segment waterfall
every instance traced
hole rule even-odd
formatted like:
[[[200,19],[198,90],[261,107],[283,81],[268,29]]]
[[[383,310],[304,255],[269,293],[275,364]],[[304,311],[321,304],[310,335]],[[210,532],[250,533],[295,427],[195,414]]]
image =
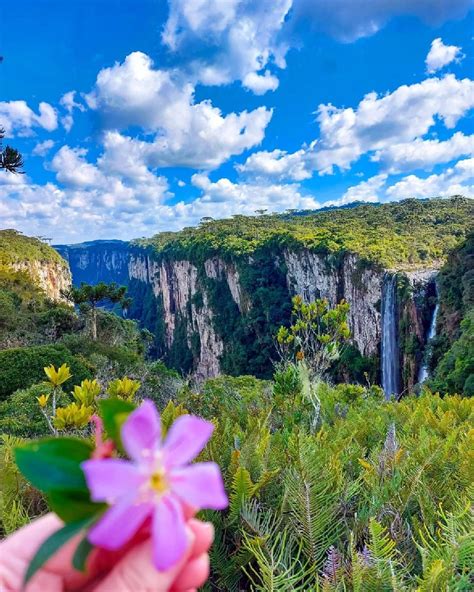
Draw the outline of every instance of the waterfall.
[[[428,377],[428,364],[429,358],[427,354],[428,352],[427,348],[430,342],[436,335],[436,325],[439,309],[439,300],[436,285],[435,283],[436,302],[432,317],[428,334],[426,342],[423,362],[420,368],[418,380],[419,384],[424,383]]]
[[[396,274],[391,276],[387,274],[385,277],[382,292],[382,346],[381,350],[382,362],[382,386],[387,400],[393,395],[398,395],[399,391],[399,355],[397,337],[397,300],[396,296],[397,284]]]

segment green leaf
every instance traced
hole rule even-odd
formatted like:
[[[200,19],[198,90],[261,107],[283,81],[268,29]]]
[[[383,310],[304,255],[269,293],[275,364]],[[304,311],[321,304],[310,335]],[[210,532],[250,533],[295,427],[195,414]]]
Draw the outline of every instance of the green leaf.
[[[91,523],[91,518],[67,524],[62,528],[54,533],[48,538],[44,542],[38,550],[32,559],[25,574],[24,581],[24,587],[37,571],[68,541]]]
[[[77,547],[72,559],[72,564],[74,568],[78,571],[85,572],[86,568],[86,563],[89,556],[94,547],[89,541],[85,535]]]
[[[88,442],[73,438],[52,438],[29,443],[15,450],[15,460],[21,472],[33,486],[48,494],[53,491],[62,490],[62,491],[79,490],[88,491],[80,463],[90,458],[93,448]]]
[[[120,433],[121,428],[130,413],[136,408],[133,403],[117,398],[108,398],[99,401],[100,414],[103,420],[106,431],[109,436],[120,449],[122,447]]]
[[[95,503],[90,500],[90,496],[88,491],[78,490],[72,491],[52,491],[47,497],[48,503],[51,509],[66,523],[71,522],[90,517],[95,516],[101,513],[107,508],[106,504]]]

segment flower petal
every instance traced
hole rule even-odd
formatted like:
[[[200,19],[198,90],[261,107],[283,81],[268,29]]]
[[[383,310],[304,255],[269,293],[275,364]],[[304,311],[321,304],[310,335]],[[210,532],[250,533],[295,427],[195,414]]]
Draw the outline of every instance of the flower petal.
[[[153,562],[156,568],[160,571],[166,571],[178,562],[185,552],[188,545],[183,512],[180,503],[171,495],[165,495],[156,506],[153,518],[152,530],[153,552]]]
[[[142,461],[150,451],[156,450],[159,446],[161,434],[160,419],[154,403],[146,399],[140,406],[129,415],[122,427],[121,434],[123,445],[128,455],[133,459],[137,461]]]
[[[200,453],[207,443],[211,436],[215,426],[212,423],[197,417],[189,415],[182,415],[173,424],[170,429],[163,445],[164,462],[167,467],[181,466],[191,461]]]
[[[108,550],[115,550],[120,548],[132,538],[138,530],[152,510],[153,506],[149,503],[139,504],[134,504],[132,497],[128,497],[110,508],[97,523],[91,529],[88,534],[88,539],[92,544]]]
[[[228,505],[228,499],[225,491],[220,469],[216,463],[210,462],[198,463],[184,468],[171,470],[169,478],[171,487],[173,492],[181,499],[188,504],[197,509],[213,509],[217,510],[226,508]]]
[[[124,495],[128,496],[142,484],[145,478],[132,463],[121,459],[109,459],[105,460],[87,460],[80,465],[84,472],[87,484],[91,494],[91,499],[96,502],[106,501],[110,504]]]

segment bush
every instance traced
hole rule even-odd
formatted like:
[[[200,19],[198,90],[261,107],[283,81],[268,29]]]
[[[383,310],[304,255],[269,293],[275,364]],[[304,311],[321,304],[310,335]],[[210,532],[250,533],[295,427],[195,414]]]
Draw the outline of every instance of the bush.
[[[216,547],[211,559],[211,588],[223,590],[322,590],[326,592],[378,590],[468,590],[472,571],[468,558],[472,544],[468,537],[473,525],[468,514],[472,467],[470,460],[473,441],[474,400],[457,396],[440,397],[425,389],[421,397],[407,396],[399,402],[385,402],[380,388],[357,385],[331,385],[321,382],[313,383],[313,400],[307,405],[304,384],[300,395],[294,366],[278,369],[272,395],[265,382],[249,377],[211,379],[204,384],[199,394],[183,393],[183,402],[189,412],[207,415],[217,426],[202,459],[216,461],[222,468],[231,503],[227,515],[208,513],[216,528]],[[292,580],[274,585],[283,574]],[[318,414],[318,422],[308,421],[308,414]]]
[[[20,348],[16,348],[0,351],[0,400],[3,400],[19,389],[24,389],[45,379],[44,367],[52,364],[58,367],[65,363],[71,368],[72,378],[65,383],[66,390],[79,383],[86,378],[91,378],[91,372],[81,360],[73,356],[66,347],[58,345],[52,346],[48,345]]]
[[[7,433],[19,437],[34,437],[50,435],[46,420],[42,414],[36,397],[50,393],[53,388],[46,383],[41,383],[32,386],[26,389],[19,390],[14,393],[6,400],[0,403],[0,433]]]

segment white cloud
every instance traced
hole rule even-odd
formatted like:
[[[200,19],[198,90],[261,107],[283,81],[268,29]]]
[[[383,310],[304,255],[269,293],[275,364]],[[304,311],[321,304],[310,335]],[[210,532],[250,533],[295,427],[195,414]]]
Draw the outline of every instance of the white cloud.
[[[326,203],[324,205],[334,205],[339,206],[354,202],[363,202],[374,203],[379,201],[379,191],[385,186],[388,176],[385,174],[380,174],[369,178],[369,179],[349,188],[340,199]]]
[[[280,180],[287,180],[300,181],[311,178],[313,173],[311,167],[310,159],[308,157],[308,150],[304,148],[292,153],[277,149],[270,151],[261,151],[251,154],[243,164],[235,166],[238,171],[247,175],[258,177],[268,177]]]
[[[209,101],[194,103],[194,87],[181,79],[177,72],[155,69],[150,57],[140,52],[133,52],[121,63],[99,71],[95,88],[86,98],[90,107],[98,111],[103,118],[106,127],[122,131],[135,125],[154,135],[150,141],[119,137],[116,131],[109,132],[105,139],[106,148],[112,150],[130,149],[148,165],[153,167],[180,166],[199,168],[214,168],[233,156],[260,143],[273,112],[262,106],[250,112],[232,113],[225,115]]]
[[[345,42],[350,42],[373,35],[394,17],[408,15],[416,16],[429,25],[437,26],[448,20],[463,17],[473,5],[471,0],[346,0],[169,0],[169,15],[162,34],[162,41],[173,52],[193,57],[186,65],[194,81],[209,85],[221,85],[238,80],[247,88],[259,95],[278,87],[277,69],[285,67],[285,56],[297,36],[295,31],[301,22]]]
[[[196,48],[205,48],[206,57],[198,55],[188,66],[195,80],[207,84],[224,84],[239,80],[247,88],[257,94],[262,94],[278,87],[278,79],[268,68],[284,68],[288,44],[278,37],[292,6],[292,0],[261,0],[257,2],[248,0],[169,0],[170,9],[169,16],[162,35],[162,41],[174,52],[181,51],[196,54]]]
[[[58,127],[56,110],[48,103],[42,101],[39,105],[39,112],[35,113],[22,99],[17,101],[0,102],[0,124],[5,130],[6,136],[11,136],[15,135],[22,136],[28,136],[33,135],[33,128],[41,128],[48,131],[53,131]]]
[[[417,17],[429,25],[438,26],[448,20],[464,17],[472,6],[472,0],[331,0],[294,0],[294,19],[311,22],[315,29],[329,34],[343,42],[352,42],[360,38],[371,36],[378,31],[393,18],[398,16],[409,15]]]
[[[474,198],[474,158],[458,161],[454,166],[439,174],[434,174],[425,178],[421,178],[415,175],[410,175],[404,178],[387,189],[386,194],[389,199],[401,199],[411,197],[415,197],[419,198],[423,197],[446,196],[460,194]]]
[[[431,74],[443,68],[447,65],[454,61],[459,62],[462,58],[461,47],[445,45],[440,37],[433,40],[433,41],[425,62],[427,68],[427,72]]]
[[[268,90],[275,90],[278,88],[279,84],[278,78],[270,73],[267,69],[263,74],[259,74],[255,72],[250,72],[244,76],[242,82],[243,86],[254,92],[254,94],[259,95],[265,94]]]
[[[67,132],[69,132],[73,126],[74,120],[73,113],[75,109],[80,110],[78,111],[83,112],[87,109],[83,104],[75,101],[76,91],[72,90],[64,94],[59,101],[61,106],[65,109],[67,113],[61,117],[61,123]]]
[[[135,170],[129,178],[121,177],[107,169],[108,163],[99,159],[97,164],[87,163],[85,151],[64,146],[52,160],[52,167],[57,173],[57,183],[37,185],[24,178],[18,181],[13,178],[3,185],[0,181],[0,226],[21,228],[26,234],[43,234],[47,230],[55,242],[70,242],[101,238],[121,238],[126,239],[149,235],[161,230],[175,230],[198,223],[203,216],[224,218],[236,214],[253,214],[258,209],[280,211],[290,208],[315,208],[319,205],[313,197],[302,194],[297,185],[245,183],[234,183],[225,177],[213,182],[203,173],[193,175],[192,184],[201,191],[201,196],[190,202],[169,203],[166,180],[156,176],[154,184],[148,179],[138,179]]]
[[[380,162],[384,170],[392,174],[417,170],[431,170],[435,165],[449,162],[463,156],[470,156],[474,154],[474,135],[466,136],[461,132],[457,132],[444,142],[437,139],[429,140],[423,140],[418,138],[410,142],[390,145],[374,153],[372,160],[376,162]]]
[[[356,109],[348,108],[337,108],[331,105],[321,105],[318,109],[318,120],[321,131],[321,137],[315,159],[318,170],[322,172],[331,172],[334,165],[345,170],[364,153],[385,148],[390,143],[398,143],[409,142],[426,134],[435,124],[437,119],[441,119],[447,128],[453,128],[456,124],[474,105],[474,81],[468,79],[458,80],[452,75],[448,75],[443,78],[430,78],[416,84],[399,86],[395,91],[384,96],[380,96],[373,92],[366,95]]]
[[[474,81],[467,79],[458,80],[450,74],[440,78],[429,78],[419,83],[401,86],[391,93],[380,95],[374,92],[367,94],[356,108],[339,108],[329,104],[320,105],[317,110],[317,119],[320,129],[320,137],[309,145],[293,153],[287,153],[277,149],[272,152],[258,152],[251,155],[238,170],[256,175],[265,175],[271,178],[298,180],[309,178],[316,170],[321,174],[332,174],[335,166],[345,171],[364,154],[373,153],[373,159],[382,161],[389,170],[397,170],[397,156],[401,159],[401,171],[410,166],[431,168],[437,162],[443,162],[467,153],[471,148],[470,140],[456,134],[450,141],[442,142],[421,140],[440,119],[447,129],[452,129],[474,106]],[[417,155],[412,152],[410,142],[420,151]]]
[[[33,155],[43,157],[51,150],[55,143],[53,140],[49,139],[42,142],[37,143],[32,152]]]
[[[202,190],[202,196],[190,205],[208,213],[202,215],[226,217],[238,212],[240,214],[253,214],[255,210],[264,208],[270,211],[281,211],[288,208],[315,208],[319,206],[318,202],[310,195],[306,196],[302,194],[298,184],[235,183],[226,178],[222,178],[215,182],[211,181],[207,175],[200,173],[192,175],[192,184]]]
[[[63,146],[53,158],[50,167],[56,174],[56,183],[35,184],[24,176],[0,175],[0,226],[16,227],[29,234],[44,234],[46,228],[56,241],[79,241],[95,238],[129,238],[154,232],[163,212],[168,210],[164,203],[170,196],[166,179],[149,171],[124,167],[120,173],[108,167],[109,163],[100,159],[95,164],[87,161],[87,150]]]
[[[408,175],[395,182],[391,183],[388,174],[380,174],[349,188],[341,199],[326,203],[323,205],[343,205],[355,201],[365,201],[370,202],[398,200],[412,198],[448,197],[455,195],[463,195],[469,197],[474,197],[474,158],[460,160],[452,167],[448,168],[440,174],[434,174],[424,178],[414,175]]]

